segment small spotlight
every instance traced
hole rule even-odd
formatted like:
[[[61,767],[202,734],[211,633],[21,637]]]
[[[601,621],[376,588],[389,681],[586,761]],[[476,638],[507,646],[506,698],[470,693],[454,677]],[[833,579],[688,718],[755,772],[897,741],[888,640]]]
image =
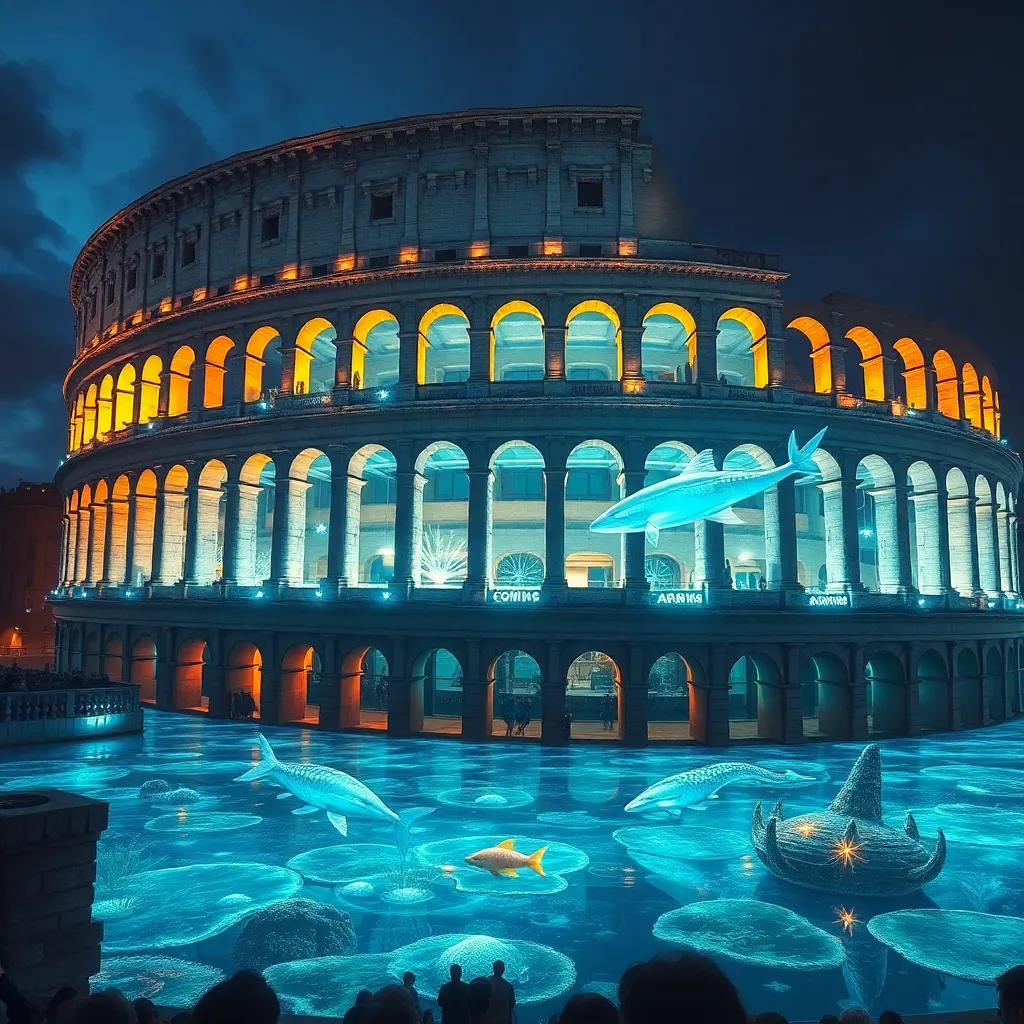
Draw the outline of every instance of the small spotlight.
[[[255,598],[260,599],[264,597],[264,593],[262,589],[261,589],[256,592],[255,597]]]
[[[322,590],[318,588],[315,592],[315,596],[318,598],[322,598],[323,594]]]
[[[379,401],[387,401],[390,396],[390,390],[385,388],[377,391],[377,397]]]
[[[315,533],[321,535],[328,533],[328,525],[322,522],[316,525],[315,529]]]
[[[264,400],[259,402],[259,408],[265,412],[269,407],[268,403]]]
[[[382,593],[382,599],[386,601],[391,599],[391,592],[385,589]]]
[[[869,538],[873,536],[873,531],[869,529],[861,529],[859,532],[862,537]]]
[[[922,607],[924,606],[926,602],[924,598],[919,598],[918,601],[918,605]]]

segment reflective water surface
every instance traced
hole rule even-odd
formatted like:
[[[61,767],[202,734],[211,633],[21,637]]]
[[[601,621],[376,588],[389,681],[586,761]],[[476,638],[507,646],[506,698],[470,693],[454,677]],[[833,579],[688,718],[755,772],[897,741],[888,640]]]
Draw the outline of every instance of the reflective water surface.
[[[925,889],[901,897],[867,897],[812,891],[771,875],[756,856],[750,833],[753,806],[761,799],[766,813],[781,797],[786,817],[824,810],[841,787],[863,744],[633,750],[601,744],[548,750],[522,740],[477,746],[441,739],[403,741],[290,728],[263,728],[280,760],[334,766],[361,780],[394,812],[433,808],[412,823],[404,861],[390,821],[349,818],[347,839],[318,811],[267,781],[234,781],[259,761],[255,725],[147,711],[144,735],[7,752],[0,768],[2,788],[61,787],[110,801],[110,826],[101,843],[94,915],[105,922],[103,973],[96,981],[168,1004],[186,1004],[233,967],[249,964],[265,971],[287,1007],[297,1012],[341,1015],[359,988],[380,986],[412,969],[422,996],[432,997],[455,961],[473,978],[500,957],[517,989],[522,1023],[545,1020],[573,990],[612,992],[626,965],[684,943],[715,956],[736,982],[751,1013],[773,1008],[796,1020],[815,1019],[847,1002],[908,1013],[994,1006],[990,977],[1024,954],[1024,720],[973,732],[881,743],[883,819],[900,830],[910,809],[929,853],[941,827],[949,845],[944,869]],[[677,820],[624,813],[625,804],[663,777],[724,761],[739,761],[806,776],[812,782],[779,784],[740,780]],[[511,839],[521,859],[492,853],[469,865],[465,858]],[[852,854],[841,870],[867,872],[870,866]],[[541,874],[526,862],[542,846]]]

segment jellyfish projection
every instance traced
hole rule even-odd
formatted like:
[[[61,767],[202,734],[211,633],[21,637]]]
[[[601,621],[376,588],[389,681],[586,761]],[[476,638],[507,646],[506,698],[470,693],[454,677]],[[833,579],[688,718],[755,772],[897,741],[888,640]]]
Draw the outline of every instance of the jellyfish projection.
[[[825,433],[824,427],[803,448],[798,448],[795,433],[791,433],[788,444],[788,462],[779,467],[767,469],[720,470],[716,468],[712,449],[706,449],[693,458],[678,475],[650,485],[618,502],[595,519],[590,528],[594,533],[628,533],[645,532],[648,543],[657,547],[660,531],[707,519],[727,524],[741,524],[741,520],[731,509],[737,503],[769,489],[793,474],[813,477],[818,475],[818,468],[812,457]]]

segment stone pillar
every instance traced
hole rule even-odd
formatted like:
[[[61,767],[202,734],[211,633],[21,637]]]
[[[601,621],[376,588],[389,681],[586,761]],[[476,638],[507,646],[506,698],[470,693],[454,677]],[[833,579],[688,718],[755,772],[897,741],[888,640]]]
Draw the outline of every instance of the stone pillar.
[[[633,186],[633,156],[634,144],[631,140],[623,139],[619,141],[620,163],[619,227],[618,250],[619,256],[631,256],[637,254],[637,234],[634,215]]]
[[[199,495],[200,491],[197,481],[194,479],[189,481],[187,496],[186,530],[184,556],[185,563],[184,578],[185,583],[193,585],[203,582],[201,578],[202,568],[200,564],[201,545],[199,539]],[[216,521],[213,525],[213,539],[216,544]],[[204,528],[209,529],[208,525],[204,523]]]
[[[394,664],[400,671],[400,675],[393,670],[389,678],[388,693],[388,714],[387,731],[390,736],[406,737],[422,731],[423,721],[422,692],[415,692],[410,679],[405,657],[405,644],[403,638],[397,637],[394,642],[393,651]]]
[[[865,740],[868,736],[866,695],[865,660],[863,648],[859,645],[850,645],[850,720],[851,740]]]
[[[624,584],[628,594],[637,599],[650,590],[645,571],[646,555],[646,538],[643,531],[624,535],[625,559]],[[624,471],[625,497],[644,489],[645,469],[632,468]]]
[[[131,587],[135,585],[134,571],[135,551],[135,539],[137,515],[137,498],[135,491],[137,484],[137,477],[131,477],[129,497],[127,501],[126,520],[125,555],[124,571],[121,582],[126,586]]]
[[[331,497],[327,560],[327,575],[322,583],[326,593],[336,594],[340,589],[353,585],[357,581],[349,579],[346,572],[347,560],[347,547],[349,540],[348,464],[350,456],[350,452],[339,452],[331,461]]]
[[[338,259],[335,266],[340,270],[350,270],[354,268],[356,261],[355,232],[355,179],[356,165],[355,160],[342,164],[342,203],[341,236]]]
[[[474,742],[482,742],[490,739],[492,722],[492,698],[491,687],[482,668],[480,646],[478,640],[467,641],[465,671],[462,682],[462,738]]]
[[[394,575],[391,589],[398,595],[407,597],[418,576],[418,567],[414,566],[414,560],[418,555],[419,548],[416,519],[416,490],[422,495],[423,479],[412,465],[407,464],[396,472],[395,554],[394,559]],[[421,521],[418,530],[423,530]]]
[[[109,497],[105,503],[103,521],[104,536],[101,571],[97,582],[104,586],[115,586],[119,581],[112,578],[112,558],[114,517],[113,513],[115,502]]]
[[[850,590],[863,590],[860,568],[859,543],[859,531],[857,513],[857,496],[858,484],[856,476],[858,461],[855,455],[842,460],[841,475],[842,528],[843,532],[845,557],[845,583]]]
[[[564,596],[567,586],[565,574],[565,484],[567,471],[563,454],[557,458],[557,464],[553,464],[551,454],[545,454],[545,577],[543,587],[545,594],[556,600]]]
[[[565,318],[568,312],[564,298],[560,296],[549,296],[543,330],[545,350],[545,372],[544,376],[546,380],[564,380],[566,376],[566,360],[565,343],[566,333]]]
[[[305,496],[310,484],[308,480],[293,479],[289,474],[275,489],[275,504],[271,561],[272,568],[271,581],[280,586],[301,586],[304,581],[305,509]],[[277,476],[280,481],[283,466],[279,466]],[[279,523],[279,512],[283,514]]]
[[[87,534],[85,540],[85,549],[86,555],[85,559],[84,574],[82,580],[83,584],[87,585],[94,584],[99,573],[94,574],[95,568],[96,530],[96,512],[101,506],[91,503],[87,512]]]
[[[771,590],[802,590],[798,577],[795,496],[795,477],[789,476],[764,493],[764,524],[768,585]]]
[[[423,382],[420,378],[420,337],[417,325],[403,322],[399,335],[399,367],[398,396],[405,401],[414,398],[416,385]]]
[[[648,688],[647,679],[643,671],[643,645],[634,642],[629,647],[625,672],[620,684],[622,691],[619,703],[619,737],[627,746],[636,747],[646,746],[648,742]]]
[[[1009,524],[1010,516],[1008,510],[998,509],[996,514],[997,524],[997,547],[999,555],[998,563],[1000,570],[1000,578],[1001,588],[1004,594],[1010,595],[1015,593],[1010,554],[1010,529]]]
[[[103,923],[91,920],[96,872],[97,841],[108,826],[108,803],[52,789],[45,789],[26,794],[8,793],[0,810],[0,961],[24,996],[33,1003],[40,1003],[62,985],[72,985],[83,995],[88,992],[90,978],[99,971]]]
[[[914,593],[910,546],[909,507],[909,490],[906,469],[902,463],[896,463],[894,468],[895,474],[895,485],[894,489],[897,550],[897,585],[899,593]]]
[[[979,573],[980,588],[990,597],[998,596],[999,591],[995,544],[993,510],[993,502],[976,502],[974,510],[976,547]]]
[[[718,331],[717,312],[713,303],[709,300],[701,300],[696,335],[696,371],[694,377],[696,381],[707,384],[718,383],[717,353],[717,341]]]
[[[767,377],[764,386],[777,387],[786,386],[786,369],[785,365],[786,355],[782,319],[782,306],[771,306],[768,311],[767,326],[767,332],[765,342],[766,349]]]
[[[549,137],[546,141],[547,160],[546,165],[546,213],[543,247],[544,255],[562,255],[561,197],[561,143],[557,136],[557,121],[549,123]]]
[[[730,666],[729,649],[723,645],[714,645],[710,650],[708,669],[708,689],[705,694],[704,723],[703,721],[704,743],[711,746],[723,746],[729,743],[729,734],[728,677]],[[691,709],[691,735],[700,722],[693,722]]]
[[[471,257],[489,256],[490,242],[488,215],[488,146],[485,140],[473,144],[475,167],[474,194],[474,219],[470,252]]]
[[[997,596],[1003,591],[1001,558],[1000,553],[998,507],[994,492],[990,507],[991,522],[990,527],[992,542],[992,561],[993,593]]]
[[[469,381],[473,383],[486,383],[492,379],[493,369],[491,362],[491,333],[486,314],[487,305],[485,300],[481,299],[473,301],[471,311],[471,321],[468,331],[470,347],[470,368]]]
[[[968,527],[970,550],[971,594],[978,597],[982,593],[980,549],[978,534],[978,511],[975,498],[969,494],[965,499],[968,519]]]
[[[566,706],[566,681],[561,671],[560,645],[559,641],[550,641],[547,646],[547,655],[546,662],[542,669],[542,733],[541,740],[543,745],[556,746],[565,745],[567,741],[564,735],[564,718]]]
[[[286,582],[288,573],[288,537],[289,533],[290,493],[288,471],[291,459],[286,456],[280,461],[276,460],[275,475],[274,511],[273,515],[270,581],[277,584]]]
[[[946,528],[945,503],[945,488],[943,483],[941,498],[938,491],[916,493],[908,498],[914,504],[918,582],[918,591],[927,594],[944,594],[948,588],[948,538]]]
[[[225,485],[225,509],[222,563],[222,582],[226,585],[233,585],[239,583],[239,556],[241,492],[241,484],[234,476],[233,466]]]
[[[475,457],[468,472],[469,486],[467,577],[463,585],[463,594],[473,600],[484,601],[489,580],[491,563],[492,507],[493,475],[491,470],[486,464],[486,451],[481,451]]]
[[[418,172],[419,151],[415,146],[415,136],[410,136],[409,141],[409,148],[406,153],[405,200],[404,227],[399,256],[401,262],[417,262],[419,257],[418,212],[419,177]]]

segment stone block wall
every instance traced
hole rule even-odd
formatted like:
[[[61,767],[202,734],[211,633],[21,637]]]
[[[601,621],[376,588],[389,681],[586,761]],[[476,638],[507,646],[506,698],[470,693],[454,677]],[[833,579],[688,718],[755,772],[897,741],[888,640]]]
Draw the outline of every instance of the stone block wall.
[[[90,977],[99,971],[103,924],[91,918],[96,872],[97,841],[108,825],[109,804],[53,789],[21,793],[6,792],[0,795],[0,959],[16,984],[29,999],[39,1002],[62,985],[74,985],[81,993],[87,992]]]

